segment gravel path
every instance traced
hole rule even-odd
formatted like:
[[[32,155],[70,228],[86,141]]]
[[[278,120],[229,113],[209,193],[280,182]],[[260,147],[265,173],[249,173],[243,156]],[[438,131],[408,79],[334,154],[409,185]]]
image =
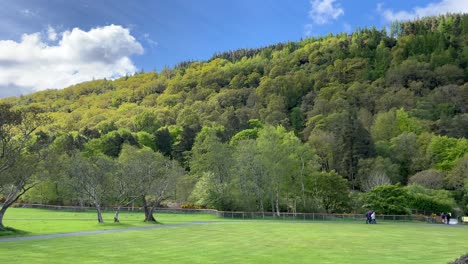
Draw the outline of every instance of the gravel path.
[[[0,238],[0,243],[6,242],[23,241],[35,240],[62,237],[80,236],[97,234],[110,233],[122,232],[131,231],[136,231],[154,229],[172,228],[177,227],[197,225],[216,223],[217,222],[188,222],[190,223],[173,224],[161,225],[157,225],[140,227],[122,228],[116,229],[98,230],[77,232],[65,233],[51,234],[31,236],[19,237],[4,238]]]

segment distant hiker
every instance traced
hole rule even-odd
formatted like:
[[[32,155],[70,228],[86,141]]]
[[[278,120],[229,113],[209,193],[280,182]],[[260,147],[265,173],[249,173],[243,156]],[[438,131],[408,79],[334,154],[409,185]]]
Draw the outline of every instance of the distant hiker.
[[[376,224],[376,215],[374,210],[371,214],[371,222],[372,224]]]
[[[446,217],[445,213],[441,213],[441,218],[443,223],[445,224],[446,222]]]
[[[446,224],[450,224],[451,215],[452,214],[448,213],[445,215],[446,219]]]

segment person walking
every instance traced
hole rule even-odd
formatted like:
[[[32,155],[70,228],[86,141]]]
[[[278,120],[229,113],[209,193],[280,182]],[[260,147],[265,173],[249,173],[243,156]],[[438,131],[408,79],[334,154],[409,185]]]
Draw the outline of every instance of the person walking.
[[[371,218],[371,222],[372,224],[376,224],[376,216],[375,211],[372,211]]]
[[[370,210],[369,209],[366,213],[366,224],[371,224],[371,215],[372,211]]]
[[[449,213],[447,213],[445,217],[446,217],[446,224],[450,224],[451,214]]]

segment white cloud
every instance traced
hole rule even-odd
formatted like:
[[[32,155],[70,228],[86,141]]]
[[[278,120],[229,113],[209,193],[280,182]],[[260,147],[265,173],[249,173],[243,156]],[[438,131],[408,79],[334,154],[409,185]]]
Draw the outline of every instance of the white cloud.
[[[464,0],[440,0],[442,1],[429,3],[428,5],[421,7],[416,7],[409,11],[404,10],[398,11],[394,11],[391,9],[385,9],[382,4],[378,4],[377,10],[382,16],[385,20],[390,22],[395,20],[402,21],[411,20],[417,18],[442,14],[449,13],[468,13],[468,1]]]
[[[18,94],[24,91],[35,91],[52,88],[63,88],[73,84],[97,78],[113,78],[137,71],[130,58],[131,54],[143,54],[143,46],[130,34],[129,30],[118,25],[99,27],[86,31],[77,28],[57,34],[50,26],[45,37],[40,33],[24,34],[19,42],[11,40],[0,40],[0,90],[0,94]],[[58,39],[58,43],[54,45],[47,44],[42,38],[48,38],[49,40]],[[11,91],[3,91],[7,88]],[[57,39],[60,34],[61,38]]]
[[[50,26],[48,26],[47,35],[48,33],[48,39],[52,41],[56,41],[58,36],[57,35],[57,34],[54,28]]]
[[[25,17],[36,17],[38,16],[37,13],[29,9],[22,9],[21,11],[20,9],[20,14],[24,16]]]
[[[309,12],[309,16],[315,24],[326,24],[331,20],[335,20],[342,15],[344,15],[344,11],[338,4],[334,5],[335,0],[310,0],[311,8]]]
[[[149,34],[147,33],[146,32],[143,36],[144,40],[149,44],[149,46],[153,48],[158,46],[158,42],[157,42],[151,38]]]

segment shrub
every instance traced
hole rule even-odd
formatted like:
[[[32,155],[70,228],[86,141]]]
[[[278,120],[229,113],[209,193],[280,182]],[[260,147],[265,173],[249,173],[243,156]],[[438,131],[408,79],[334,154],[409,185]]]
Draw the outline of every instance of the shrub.
[[[401,215],[402,214],[408,214],[411,212],[407,206],[409,201],[409,195],[407,191],[398,184],[396,185],[383,185],[375,187],[374,189],[367,194],[367,202],[370,208],[378,213],[386,214],[390,215],[391,214]]]
[[[2,195],[0,195],[0,203],[4,203],[6,201],[6,197]]]
[[[453,208],[450,204],[439,201],[427,195],[421,194],[415,194],[410,197],[410,204],[412,209],[416,209],[421,211],[432,212],[434,213],[439,212],[451,212]]]
[[[184,203],[186,204],[182,204],[181,207],[183,209],[207,209],[205,208],[207,207],[198,205],[191,203]]]
[[[445,212],[451,212],[456,205],[455,201],[452,196],[451,193],[445,190],[436,190],[424,188],[423,186],[415,184],[411,184],[405,188],[409,194],[409,201],[411,208],[423,211],[436,213]]]

